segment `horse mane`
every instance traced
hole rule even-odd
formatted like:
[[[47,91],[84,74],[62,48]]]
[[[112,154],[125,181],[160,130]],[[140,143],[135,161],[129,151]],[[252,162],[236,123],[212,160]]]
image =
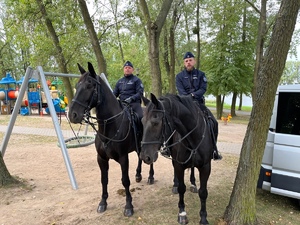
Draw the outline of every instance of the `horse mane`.
[[[144,111],[144,117],[148,120],[152,114],[152,110],[154,113],[156,109],[165,111],[165,115],[171,126],[175,129],[183,136],[187,133],[194,128],[195,124],[197,124],[199,119],[199,111],[201,115],[202,112],[190,96],[181,96],[173,94],[167,94],[162,96],[153,102],[149,101],[146,105],[146,109]]]
[[[190,96],[181,96],[173,94],[166,94],[166,95],[159,98],[161,101],[165,103],[164,106],[169,108],[165,110],[169,112],[174,116],[171,117],[179,118],[181,114],[189,115],[190,118],[197,118],[199,109],[193,100]]]

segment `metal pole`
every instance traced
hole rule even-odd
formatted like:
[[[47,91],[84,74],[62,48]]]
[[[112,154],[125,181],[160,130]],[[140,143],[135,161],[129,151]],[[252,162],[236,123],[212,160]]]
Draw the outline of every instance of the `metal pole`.
[[[44,72],[44,76],[52,76],[63,77],[67,77],[80,78],[81,76],[77,74],[72,74],[58,73],[48,72]]]
[[[45,74],[41,66],[37,67],[38,74],[39,72],[41,82],[44,90],[45,95],[47,100],[48,106],[57,135],[61,149],[67,169],[68,173],[73,189],[78,189],[78,187],[74,174],[69,157],[61,129],[60,128],[59,122],[57,116],[52,99],[47,84],[45,77]]]
[[[12,132],[15,121],[20,109],[23,97],[24,97],[25,92],[28,87],[28,84],[29,80],[34,72],[34,70],[30,67],[28,67],[25,74],[24,80],[19,91],[19,92],[14,108],[8,125],[7,130],[4,137],[1,147],[1,151],[3,158],[7,147],[10,136]]]

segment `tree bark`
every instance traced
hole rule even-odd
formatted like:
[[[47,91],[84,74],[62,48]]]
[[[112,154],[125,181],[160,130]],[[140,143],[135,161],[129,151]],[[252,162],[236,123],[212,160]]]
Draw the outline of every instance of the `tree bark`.
[[[224,213],[224,219],[228,225],[249,225],[258,224],[256,213],[255,203],[256,187],[268,131],[269,123],[272,113],[273,105],[278,84],[283,71],[295,25],[300,6],[300,0],[282,0],[279,12],[274,25],[269,47],[267,49],[258,73],[257,82],[255,85],[254,103],[242,148],[237,173],[230,201]]]
[[[3,157],[1,151],[0,152],[0,187],[4,186],[8,186],[8,185],[12,184],[16,183],[15,184],[19,183],[19,181],[13,177],[12,177],[7,168],[4,162]]]
[[[56,60],[59,66],[60,71],[67,74],[68,73],[66,60],[65,59],[62,48],[61,49],[60,42],[58,36],[48,15],[44,4],[42,0],[36,0],[37,4],[39,7],[42,16],[45,21],[46,26],[52,39],[54,47],[55,47],[57,55],[55,55]],[[66,91],[66,95],[70,101],[74,96],[73,90],[70,82],[69,78],[65,77],[62,78]]]
[[[216,98],[216,107],[217,115],[217,119],[221,119],[223,111],[223,104],[222,95],[217,95]]]
[[[124,53],[121,40],[120,35],[120,29],[118,19],[118,8],[119,2],[117,1],[113,2],[115,1],[110,1],[111,9],[112,7],[112,12],[114,16],[114,19],[116,31],[117,38],[119,50],[120,50],[120,54],[122,59],[123,65],[125,62],[125,60]]]
[[[93,23],[88,10],[87,5],[85,0],[78,0],[79,5],[82,15],[86,28],[88,32],[93,49],[96,57],[98,66],[98,70],[99,74],[104,73],[108,78],[106,62],[100,45],[99,40],[96,33]]]
[[[159,40],[162,28],[165,22],[168,13],[172,4],[173,0],[164,0],[162,4],[161,9],[155,21],[152,21],[151,18],[147,3],[145,0],[139,0],[141,9],[143,14],[147,29],[147,33],[148,37],[147,36],[148,46],[148,56],[150,64],[150,70],[152,81],[152,92],[157,96],[162,96],[162,83],[160,66],[159,55]]]
[[[261,7],[259,23],[258,27],[258,31],[256,47],[256,56],[254,72],[253,81],[254,84],[252,92],[252,99],[256,98],[254,96],[256,92],[255,88],[257,81],[258,74],[263,57],[264,39],[265,39],[266,31],[266,6],[267,0],[261,0]],[[253,104],[255,103],[254,101]]]
[[[200,67],[200,62],[201,48],[200,31],[200,24],[199,20],[200,14],[200,0],[197,0],[196,18],[196,28],[195,32],[196,30],[197,40],[197,51],[196,64],[198,69],[202,68]]]
[[[243,93],[240,93],[239,96],[239,104],[238,109],[239,111],[242,110],[243,100]]]
[[[169,79],[169,93],[176,94],[175,75],[175,61],[176,57],[175,46],[175,32],[179,19],[178,12],[177,8],[179,7],[182,2],[183,1],[180,1],[174,5],[173,13],[172,15],[171,24],[169,30],[169,37],[166,41],[167,44],[168,42],[168,46],[165,47],[168,49],[169,49],[169,54],[165,55],[164,60],[165,62],[167,56],[170,56],[170,61],[167,61],[168,63],[169,64],[165,66]],[[167,35],[167,30],[166,32],[166,37]]]
[[[175,75],[176,77],[175,70],[175,60],[176,56],[175,49],[175,35],[176,23],[177,23],[176,19],[177,17],[175,11],[174,13],[173,18],[172,25],[170,29],[169,45],[170,47],[170,80],[169,84],[170,88],[170,93],[175,94],[176,94]],[[177,11],[176,9],[174,10]]]
[[[237,94],[235,91],[232,96],[231,111],[231,116],[234,117],[236,116],[236,109],[235,111],[236,105]]]

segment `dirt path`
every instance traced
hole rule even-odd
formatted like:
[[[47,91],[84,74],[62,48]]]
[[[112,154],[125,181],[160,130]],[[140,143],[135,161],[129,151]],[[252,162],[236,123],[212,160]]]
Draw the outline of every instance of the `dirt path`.
[[[148,166],[144,165],[143,170],[143,179],[141,183],[136,183],[134,179],[137,157],[135,153],[130,154],[130,175],[133,193],[135,214],[132,219],[124,218],[122,214],[125,200],[118,194],[118,190],[122,189],[120,167],[116,162],[110,160],[109,183],[109,209],[103,214],[97,214],[96,209],[99,202],[101,191],[99,169],[96,160],[96,152],[93,145],[86,147],[70,149],[68,151],[79,189],[73,190],[68,176],[60,148],[56,147],[56,137],[41,138],[41,136],[36,136],[20,134],[12,134],[5,155],[4,160],[11,174],[27,180],[32,187],[28,190],[20,188],[8,189],[0,189],[0,225],[28,224],[32,225],[49,224],[105,224],[109,225],[120,224],[153,224],[145,219],[150,214],[147,210],[152,197],[160,194],[161,188],[171,188],[173,176],[171,161],[160,156],[155,165],[155,184],[151,186],[147,185]],[[211,176],[209,183],[211,187],[217,183],[221,176],[229,175],[234,178],[235,167],[230,168],[226,166],[232,163],[228,153],[238,156],[247,126],[230,123],[228,125],[220,124],[219,140],[218,145],[220,150],[225,156],[221,162],[212,162],[213,173],[221,173],[217,176]],[[174,217],[163,219],[161,224],[174,224]],[[176,209],[176,202],[172,208]]]

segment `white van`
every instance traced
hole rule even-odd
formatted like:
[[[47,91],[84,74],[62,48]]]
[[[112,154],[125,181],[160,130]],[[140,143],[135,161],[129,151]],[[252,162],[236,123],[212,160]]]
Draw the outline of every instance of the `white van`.
[[[262,162],[258,183],[258,187],[271,192],[272,193],[297,199],[300,199],[300,84],[295,85],[284,85],[278,87],[274,104],[273,113],[270,124],[267,141]]]

